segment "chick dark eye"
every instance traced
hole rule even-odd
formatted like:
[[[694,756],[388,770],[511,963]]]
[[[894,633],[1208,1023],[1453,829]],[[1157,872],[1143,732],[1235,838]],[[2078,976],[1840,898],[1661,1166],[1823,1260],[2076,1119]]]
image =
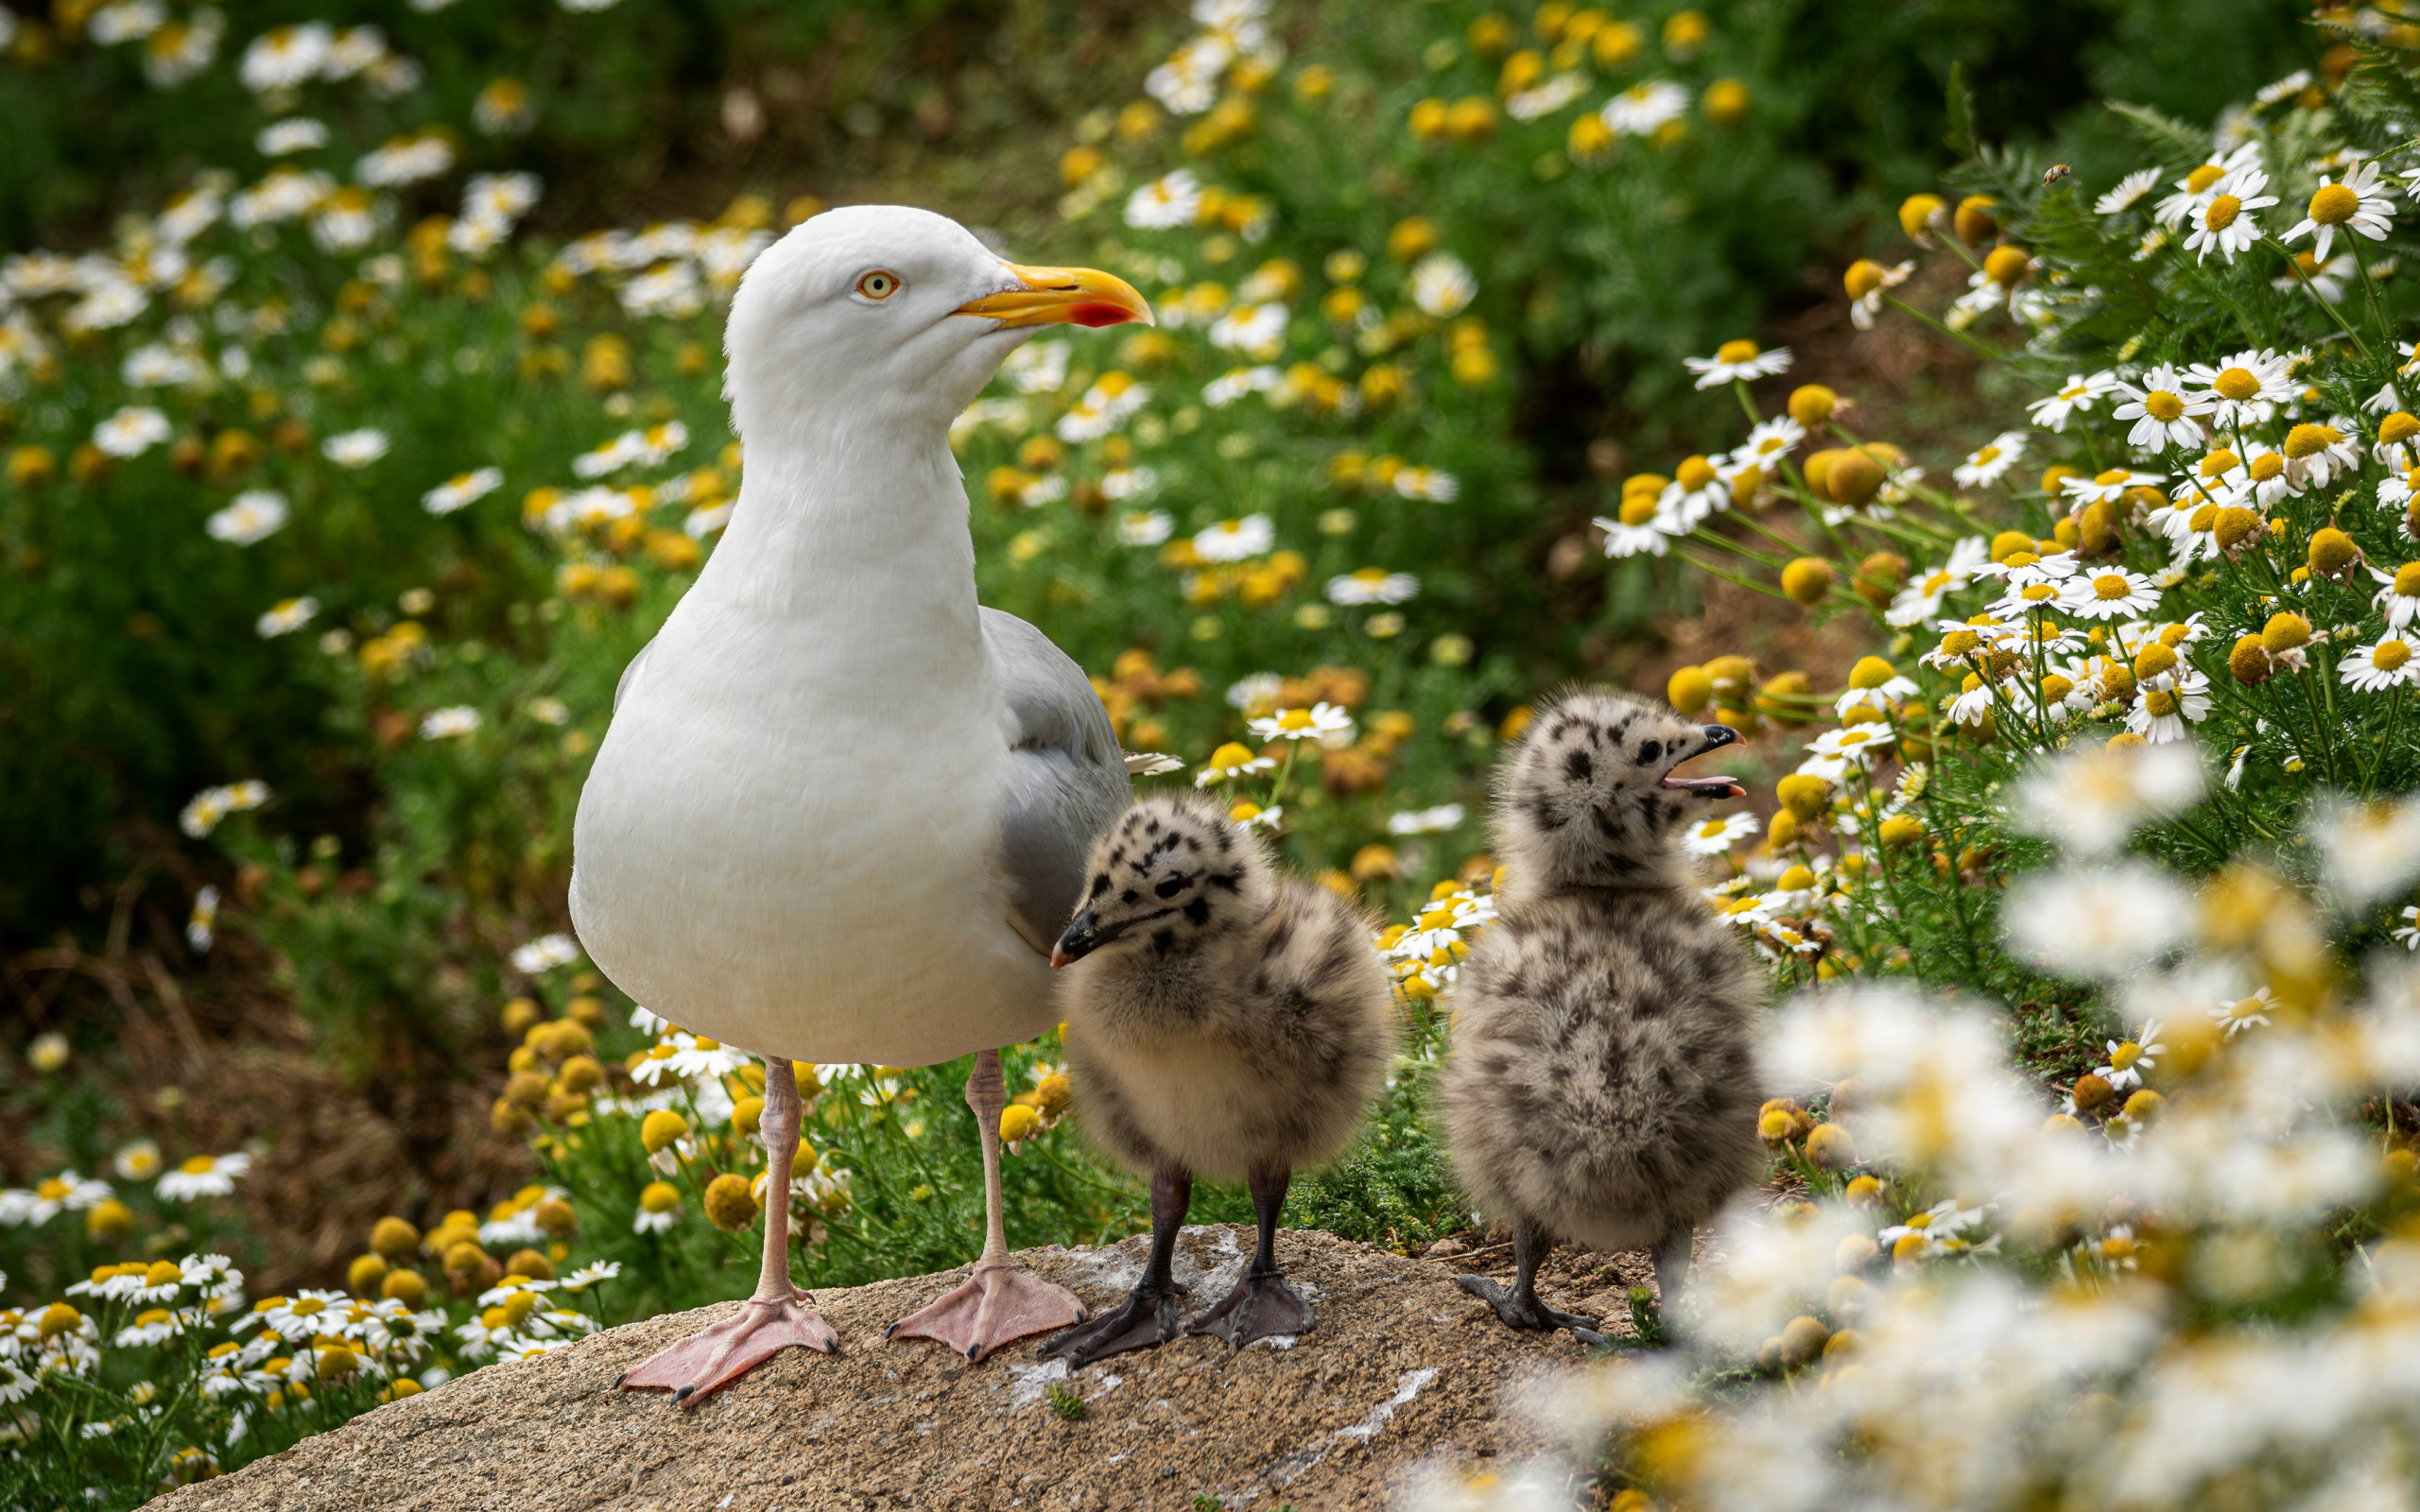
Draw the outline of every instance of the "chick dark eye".
[[[1163,899],[1171,898],[1184,888],[1184,881],[1180,877],[1171,877],[1158,884],[1154,890],[1157,896]]]
[[[856,290],[866,298],[878,301],[887,299],[896,292],[901,284],[897,276],[887,271],[876,270],[864,275],[856,282]]]

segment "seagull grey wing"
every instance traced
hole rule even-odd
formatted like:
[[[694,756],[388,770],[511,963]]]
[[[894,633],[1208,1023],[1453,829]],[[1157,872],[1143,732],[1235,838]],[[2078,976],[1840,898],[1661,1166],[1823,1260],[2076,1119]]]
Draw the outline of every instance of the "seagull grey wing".
[[[651,638],[631,660],[617,681],[612,707],[616,711],[633,677],[647,659],[654,644]]]
[[[1086,856],[1094,837],[1133,800],[1122,753],[1107,713],[1081,669],[1037,628],[1012,615],[987,608],[981,610],[981,626],[1008,708],[1011,734],[1006,806],[996,861],[1007,884],[1011,926],[1040,954],[1047,954],[1076,907]]]

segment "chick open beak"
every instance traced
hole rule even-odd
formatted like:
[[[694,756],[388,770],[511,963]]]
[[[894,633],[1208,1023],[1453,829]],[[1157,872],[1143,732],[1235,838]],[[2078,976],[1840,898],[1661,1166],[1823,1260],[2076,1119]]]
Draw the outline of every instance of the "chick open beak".
[[[1668,775],[1659,782],[1662,787],[1714,799],[1745,797],[1745,787],[1730,776],[1677,777]],[[1703,728],[1705,743],[1693,756],[1740,740],[1739,732],[1725,725],[1707,725]]]
[[[1067,323],[1095,328],[1132,321],[1155,324],[1149,304],[1134,287],[1114,275],[1090,268],[1030,266],[1008,264],[1003,270],[1019,281],[1021,286],[984,296],[959,307],[953,314],[992,318],[1003,328]]]

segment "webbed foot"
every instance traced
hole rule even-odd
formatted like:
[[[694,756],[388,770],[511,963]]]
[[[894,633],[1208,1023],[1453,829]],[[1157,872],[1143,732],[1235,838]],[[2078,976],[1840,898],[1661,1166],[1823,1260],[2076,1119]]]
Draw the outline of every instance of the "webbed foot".
[[[1276,1271],[1246,1274],[1230,1294],[1190,1325],[1187,1333],[1219,1335],[1238,1349],[1262,1337],[1300,1334],[1312,1329],[1315,1319],[1310,1304]]]
[[[1060,1334],[1046,1343],[1039,1352],[1043,1359],[1063,1359],[1076,1368],[1115,1355],[1158,1346],[1185,1334],[1175,1289],[1138,1286],[1118,1310]]]
[[[1461,1289],[1488,1302],[1505,1324],[1515,1329],[1532,1331],[1569,1329],[1582,1343],[1594,1347],[1609,1346],[1612,1341],[1599,1332],[1598,1320],[1550,1308],[1535,1296],[1534,1290],[1525,1294],[1508,1289],[1493,1279],[1465,1273],[1456,1279]]]
[[[800,1347],[829,1353],[837,1350],[837,1334],[822,1318],[803,1307],[804,1292],[787,1300],[767,1301],[751,1298],[735,1314],[689,1335],[624,1373],[614,1383],[623,1390],[671,1390],[677,1403],[692,1407],[787,1347]]]
[[[974,1362],[1002,1345],[1021,1337],[1065,1328],[1083,1321],[1086,1309],[1071,1291],[1038,1278],[1009,1262],[977,1265],[972,1278],[924,1308],[891,1325],[886,1336],[891,1340],[920,1338],[941,1342]]]

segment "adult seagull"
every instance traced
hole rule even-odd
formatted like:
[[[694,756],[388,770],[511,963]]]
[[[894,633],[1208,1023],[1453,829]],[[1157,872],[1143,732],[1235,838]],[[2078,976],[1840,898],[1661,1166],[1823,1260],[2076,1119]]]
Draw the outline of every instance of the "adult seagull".
[[[1079,667],[1029,624],[977,604],[966,496],[946,431],[1011,352],[1042,326],[1151,319],[1144,299],[1113,275],[1007,264],[954,221],[912,208],[856,207],[818,215],[766,251],[742,279],[728,321],[726,394],[747,452],[743,487],[720,545],[660,632],[626,671],[576,818],[571,912],[585,949],[614,984],[665,1018],[766,1057],[767,1224],[759,1285],[738,1314],[678,1343],[623,1376],[623,1387],[668,1389],[693,1404],[787,1346],[832,1350],[837,1338],[788,1279],[786,1198],[803,1112],[792,1060],[922,1065],[977,1053],[966,1090],[983,1142],[988,1233],[972,1279],[891,1331],[945,1342],[973,1359],[1007,1340],[1081,1320],[1078,1298],[1011,1263],[1001,1217],[998,1124],[1005,1098],[998,1050],[1051,1024],[1049,950],[1073,910],[1088,843],[1132,799],[1122,757],[1105,711]]]

